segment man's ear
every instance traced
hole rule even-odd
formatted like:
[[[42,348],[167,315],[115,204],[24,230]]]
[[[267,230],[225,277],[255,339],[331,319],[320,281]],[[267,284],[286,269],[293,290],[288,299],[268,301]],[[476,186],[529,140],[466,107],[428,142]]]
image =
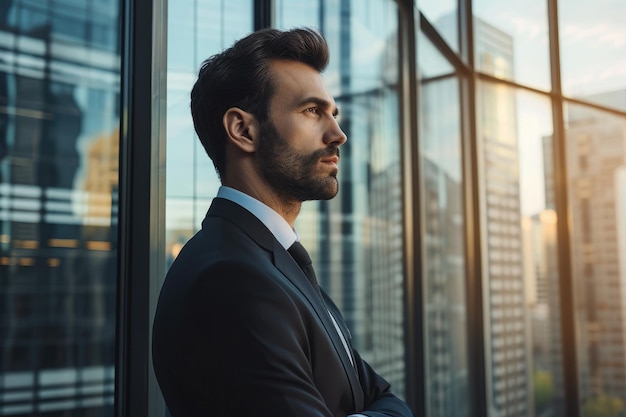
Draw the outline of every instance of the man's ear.
[[[223,120],[224,127],[229,141],[241,150],[245,152],[254,152],[257,145],[259,129],[259,125],[255,116],[237,107],[231,107],[224,113]]]

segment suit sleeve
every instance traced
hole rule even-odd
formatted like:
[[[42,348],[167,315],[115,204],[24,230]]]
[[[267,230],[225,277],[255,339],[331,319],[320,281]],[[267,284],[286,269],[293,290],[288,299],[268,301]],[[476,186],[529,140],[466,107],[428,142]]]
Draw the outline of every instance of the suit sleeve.
[[[199,278],[189,294],[189,324],[196,343],[189,346],[189,355],[198,359],[187,362],[189,366],[188,372],[204,391],[198,390],[195,396],[189,396],[189,401],[198,401],[198,409],[204,409],[206,416],[218,414],[212,412],[211,407],[220,407],[222,415],[237,417],[263,415],[278,417],[333,417],[313,381],[305,322],[286,290],[270,280],[255,267],[239,260],[212,266],[204,275],[213,279]]]
[[[359,379],[364,396],[364,410],[358,410],[352,416],[358,416],[365,415],[369,417],[414,417],[413,413],[405,402],[397,397],[391,392],[389,383],[374,371],[368,363],[362,359],[357,351],[352,346],[352,351],[355,361],[355,366],[359,375]],[[345,320],[341,312],[330,298],[325,293],[325,301],[327,305],[336,315],[346,329]],[[346,330],[348,334],[350,330]]]
[[[362,359],[356,350],[352,350],[356,360],[361,385],[365,396],[365,409],[357,413],[371,417],[414,417],[414,415],[406,403],[394,395],[390,390],[390,384],[373,370],[367,362]]]

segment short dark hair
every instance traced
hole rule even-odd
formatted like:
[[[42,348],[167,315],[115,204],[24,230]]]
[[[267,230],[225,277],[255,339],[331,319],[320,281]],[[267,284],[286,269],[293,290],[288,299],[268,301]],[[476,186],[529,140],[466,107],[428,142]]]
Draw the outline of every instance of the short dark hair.
[[[257,31],[236,42],[233,46],[211,57],[203,62],[191,93],[191,110],[195,128],[201,142],[212,161],[220,178],[225,174],[225,153],[227,137],[222,121],[224,113],[231,107],[237,107],[254,115],[262,123],[267,120],[269,113],[269,103],[274,91],[274,87],[269,67],[273,60],[290,60],[302,62],[321,72],[326,68],[329,58],[328,46],[323,36],[316,31],[308,28],[301,28],[285,31],[270,28]]]

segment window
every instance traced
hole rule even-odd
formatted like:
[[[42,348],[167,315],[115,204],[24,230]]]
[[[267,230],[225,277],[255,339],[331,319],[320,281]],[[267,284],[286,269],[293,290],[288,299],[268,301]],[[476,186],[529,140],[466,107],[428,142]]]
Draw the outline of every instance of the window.
[[[56,27],[57,9],[49,2],[24,2],[12,1],[0,8],[1,36],[13,42],[0,44],[0,95],[0,290],[0,415],[84,416],[89,415],[113,416],[116,337],[117,230],[119,134],[119,97],[120,57],[113,52],[101,53],[95,59],[90,48],[75,45],[77,40],[84,44],[85,32],[73,30],[87,24],[82,5],[64,6],[65,11],[74,16],[70,26]],[[110,33],[120,31],[117,7],[106,18]],[[75,39],[70,40],[57,34],[71,34]],[[51,36],[55,39],[55,48],[50,48]],[[16,25],[13,16],[21,16]]]

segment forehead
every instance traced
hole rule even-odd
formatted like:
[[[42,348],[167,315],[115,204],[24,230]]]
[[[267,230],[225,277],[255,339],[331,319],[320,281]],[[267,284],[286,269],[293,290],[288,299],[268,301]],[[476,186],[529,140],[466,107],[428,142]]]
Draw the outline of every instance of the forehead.
[[[328,92],[322,76],[317,70],[301,62],[284,60],[274,60],[270,65],[270,70],[272,73],[272,78],[275,89],[272,101],[279,101],[285,104],[295,105],[305,98],[315,98],[331,102],[334,106],[334,101]]]

